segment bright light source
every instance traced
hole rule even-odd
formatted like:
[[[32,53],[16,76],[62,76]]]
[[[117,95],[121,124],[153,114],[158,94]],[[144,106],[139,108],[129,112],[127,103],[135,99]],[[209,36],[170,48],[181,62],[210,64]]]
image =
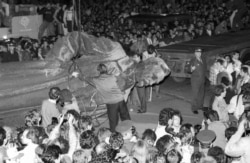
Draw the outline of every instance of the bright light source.
[[[7,39],[8,38],[6,34],[5,36],[4,34],[3,39]]]

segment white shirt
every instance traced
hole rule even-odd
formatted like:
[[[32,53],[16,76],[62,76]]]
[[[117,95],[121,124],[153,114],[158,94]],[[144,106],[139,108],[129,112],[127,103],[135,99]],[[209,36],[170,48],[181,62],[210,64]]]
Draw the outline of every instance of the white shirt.
[[[239,159],[238,163],[249,163],[250,157],[250,138],[249,136],[245,137],[242,137],[242,132],[239,132],[239,129],[230,139],[225,148],[225,154],[226,154],[232,157],[240,157],[240,161]]]
[[[24,156],[20,158],[20,163],[35,163],[36,161],[36,156],[35,149],[39,146],[36,144],[29,144],[29,145],[24,148],[24,149],[19,152],[19,153],[23,153],[24,155]]]
[[[146,52],[143,52],[143,58],[142,59],[143,61],[149,58],[156,57],[156,53],[154,52],[153,54],[149,54],[148,51],[144,51]]]
[[[239,73],[241,68],[241,63],[242,65],[241,61],[234,59],[233,58],[234,64],[233,63],[234,72],[235,70],[238,74]]]
[[[166,126],[163,126],[158,123],[158,125],[155,130],[156,138],[157,136],[155,143],[156,145],[157,140],[161,138],[162,136],[167,135],[171,135],[165,131]]]
[[[225,101],[224,98],[220,97],[215,97],[214,101],[212,105],[212,109],[216,111],[217,111],[217,112],[219,116],[220,121],[224,122],[228,122],[229,120],[228,112],[227,107],[228,106]]]
[[[182,157],[183,157],[181,161],[181,163],[191,163],[191,157],[194,151],[194,147],[190,145],[184,145],[180,147],[182,148],[181,149]]]
[[[236,95],[230,100],[230,104],[229,104],[227,109],[229,113],[233,113],[236,118],[239,119],[240,117],[243,113],[245,108],[244,107],[243,101],[242,99],[243,95],[239,95],[239,98],[238,97],[238,95]],[[237,101],[237,97],[238,98],[238,104]]]

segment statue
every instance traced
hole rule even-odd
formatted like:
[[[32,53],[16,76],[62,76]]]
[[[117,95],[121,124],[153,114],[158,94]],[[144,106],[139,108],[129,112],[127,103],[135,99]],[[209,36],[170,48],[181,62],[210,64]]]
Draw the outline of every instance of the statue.
[[[67,88],[71,90],[75,96],[80,97],[86,105],[95,94],[95,88],[90,85],[86,82],[71,76],[72,72],[77,71],[88,77],[93,77],[98,76],[97,67],[100,63],[104,63],[108,68],[108,72],[118,76],[121,75],[134,81],[133,87],[137,83],[144,85],[150,85],[161,82],[170,72],[170,70],[164,61],[159,58],[151,58],[140,63],[137,63],[126,55],[120,44],[104,37],[98,38],[83,32],[72,32],[66,36],[58,39],[54,46],[46,56],[45,60],[28,62],[6,63],[0,65],[0,77],[1,81],[0,90],[0,112],[7,112],[11,110],[24,110],[35,106],[39,107],[42,100],[47,98],[49,89],[54,86],[58,86],[61,88]],[[128,89],[127,93],[129,93],[131,86]],[[125,85],[127,83],[121,83]]]

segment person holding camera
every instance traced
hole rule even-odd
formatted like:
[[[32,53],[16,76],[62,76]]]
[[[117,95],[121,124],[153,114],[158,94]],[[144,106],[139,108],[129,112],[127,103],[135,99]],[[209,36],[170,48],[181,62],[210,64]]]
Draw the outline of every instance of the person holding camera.
[[[239,124],[238,129],[236,132],[230,139],[226,145],[225,150],[225,154],[232,157],[240,157],[240,163],[245,163],[249,162],[246,160],[250,160],[250,136],[246,136],[242,137],[246,131],[250,123],[250,119],[249,115],[248,117],[243,116],[242,120]]]

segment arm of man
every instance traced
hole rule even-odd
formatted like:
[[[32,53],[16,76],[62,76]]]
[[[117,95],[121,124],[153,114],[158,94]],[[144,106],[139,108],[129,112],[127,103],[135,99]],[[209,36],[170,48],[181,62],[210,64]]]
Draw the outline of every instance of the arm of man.
[[[242,138],[242,136],[245,130],[245,126],[246,120],[245,119],[240,122],[237,132],[230,138],[230,139],[227,144],[225,148],[225,153],[230,156],[234,157],[238,157],[244,155],[242,154],[246,153],[244,152],[250,148],[246,146],[250,145],[249,144],[249,138],[246,137]]]
[[[237,96],[236,96],[232,97],[232,99],[230,101],[230,103],[227,108],[228,112],[228,113],[232,113],[235,112],[236,104],[237,100]]]
[[[59,8],[57,9],[56,10],[54,13],[53,17],[56,23],[60,23],[61,22],[57,19],[57,15],[60,9]]]

